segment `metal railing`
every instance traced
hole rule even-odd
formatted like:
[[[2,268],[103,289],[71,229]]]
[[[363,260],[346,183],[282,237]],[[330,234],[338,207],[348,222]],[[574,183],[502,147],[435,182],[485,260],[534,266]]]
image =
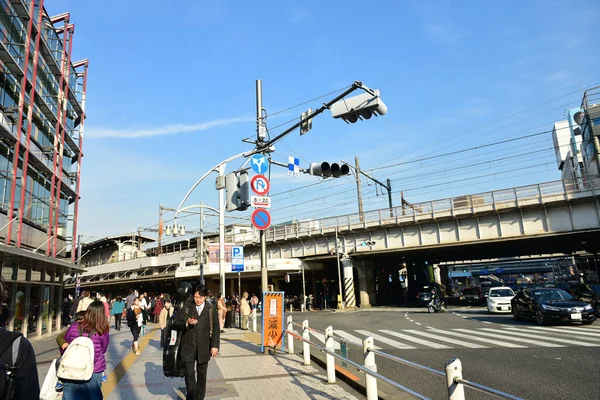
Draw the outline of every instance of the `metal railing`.
[[[325,332],[309,327],[309,323],[307,319],[300,324],[293,322],[292,316],[287,316],[287,328],[284,332],[287,336],[288,352],[294,355],[294,339],[300,340],[302,344],[303,361],[304,365],[310,365],[311,361],[310,352],[312,346],[326,354],[327,383],[336,383],[335,369],[335,359],[339,359],[365,373],[367,400],[378,400],[377,380],[381,380],[398,389],[409,394],[418,399],[430,399],[425,396],[377,372],[375,355],[418,369],[446,378],[446,382],[449,400],[465,400],[464,387],[468,387],[500,398],[515,400],[522,400],[522,398],[464,379],[462,375],[462,364],[458,358],[451,359],[445,365],[445,371],[440,371],[384,352],[375,348],[374,339],[370,336],[360,342],[358,342],[334,335],[332,326],[327,327]],[[349,359],[348,357],[335,352],[335,341],[340,342],[340,349],[346,342],[362,347],[364,357],[363,365]],[[310,331],[324,335],[325,341],[325,347],[310,341]],[[301,328],[301,335],[294,328],[295,326]]]

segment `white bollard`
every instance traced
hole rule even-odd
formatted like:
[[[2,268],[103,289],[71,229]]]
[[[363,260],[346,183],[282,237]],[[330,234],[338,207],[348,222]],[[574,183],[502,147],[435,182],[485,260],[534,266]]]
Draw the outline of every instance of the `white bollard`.
[[[253,317],[252,330],[253,332],[257,332],[257,311],[255,307],[253,310]]]
[[[375,361],[375,354],[370,350],[374,349],[374,342],[372,337],[367,337],[363,342],[363,351],[365,355],[364,360],[364,366],[374,372],[377,372],[377,367]],[[377,380],[378,379],[366,373],[366,380],[367,400],[378,400]]]
[[[335,357],[326,352],[327,383],[336,383],[335,370]],[[325,345],[327,349],[333,352],[335,351],[333,334],[333,330],[332,326],[328,326],[325,331]]]
[[[290,313],[294,312],[293,311],[293,305],[291,304],[289,305],[290,309]]]
[[[294,354],[294,337],[292,336],[293,326],[292,316],[288,316],[287,321],[287,330],[288,336],[287,334],[288,344],[288,353]]]
[[[310,365],[310,344],[304,341],[303,342],[303,351],[304,365]],[[303,333],[302,331],[302,336],[304,340],[310,340],[310,335],[309,331],[308,320],[304,320],[302,323]]]
[[[448,392],[448,400],[464,400],[465,398],[463,385],[455,382],[455,378],[462,378],[462,365],[461,361],[457,358],[453,358],[445,364],[446,377]]]

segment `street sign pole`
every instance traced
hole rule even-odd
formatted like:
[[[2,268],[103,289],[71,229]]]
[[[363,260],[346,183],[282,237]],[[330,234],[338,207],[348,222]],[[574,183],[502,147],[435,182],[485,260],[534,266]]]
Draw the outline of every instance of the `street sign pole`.
[[[267,291],[268,285],[267,267],[266,248],[266,238],[264,230],[260,230],[260,251],[261,273],[261,291],[263,294]],[[261,134],[262,132],[262,80],[256,80],[256,91],[257,133],[257,140],[262,142]],[[268,354],[268,348],[264,346],[264,354]],[[263,310],[265,309],[265,305],[263,303]]]

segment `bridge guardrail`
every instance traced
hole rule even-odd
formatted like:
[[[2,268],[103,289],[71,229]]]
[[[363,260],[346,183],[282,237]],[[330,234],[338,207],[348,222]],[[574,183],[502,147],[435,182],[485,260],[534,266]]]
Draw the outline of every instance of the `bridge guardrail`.
[[[267,241],[285,240],[291,237],[307,236],[368,227],[389,224],[400,224],[438,216],[472,213],[479,211],[504,209],[504,208],[546,203],[559,200],[569,200],[576,197],[594,195],[600,192],[600,175],[583,178],[552,181],[542,183],[448,198],[413,204],[411,208],[401,206],[357,213],[298,222],[284,225],[274,225],[265,231]],[[252,242],[251,235],[243,235],[231,238],[236,242]]]
[[[443,377],[445,376],[449,400],[465,400],[464,386],[501,398],[516,400],[522,400],[522,398],[467,380],[462,377],[462,364],[458,358],[451,359],[445,365],[445,372],[434,369],[384,352],[375,348],[373,337],[369,336],[360,343],[335,335],[331,325],[324,332],[310,327],[307,319],[300,324],[294,322],[292,316],[287,316],[287,327],[283,334],[287,334],[288,352],[294,355],[294,339],[301,340],[303,347],[303,357],[304,365],[310,365],[310,350],[311,346],[325,353],[326,359],[327,379],[328,383],[335,383],[335,359],[341,359],[345,363],[351,365],[366,374],[366,384],[367,400],[378,400],[377,380],[381,380],[400,390],[405,392],[419,399],[429,399],[429,398],[377,372],[377,366],[375,360],[375,354],[387,359]],[[334,344],[335,340],[341,343],[350,343],[363,348],[364,361],[362,365],[336,353]],[[325,338],[325,347],[310,341],[310,331],[322,334]],[[302,334],[294,330],[295,326],[301,328]]]

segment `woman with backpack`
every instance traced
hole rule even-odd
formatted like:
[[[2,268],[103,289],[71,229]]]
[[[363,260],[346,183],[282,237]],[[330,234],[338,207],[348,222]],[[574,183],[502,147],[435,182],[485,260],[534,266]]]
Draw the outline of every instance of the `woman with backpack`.
[[[102,375],[106,368],[105,352],[107,351],[109,340],[109,324],[105,315],[105,308],[103,302],[95,300],[88,307],[85,313],[84,320],[80,323],[76,322],[71,325],[66,332],[64,338],[67,343],[71,343],[76,339],[81,336],[90,338],[93,344],[94,353],[93,360],[93,372],[90,380],[82,381],[68,380],[64,380],[63,400],[91,400],[102,399],[101,383]],[[66,359],[69,357],[69,348],[67,348],[60,365],[69,364]]]

